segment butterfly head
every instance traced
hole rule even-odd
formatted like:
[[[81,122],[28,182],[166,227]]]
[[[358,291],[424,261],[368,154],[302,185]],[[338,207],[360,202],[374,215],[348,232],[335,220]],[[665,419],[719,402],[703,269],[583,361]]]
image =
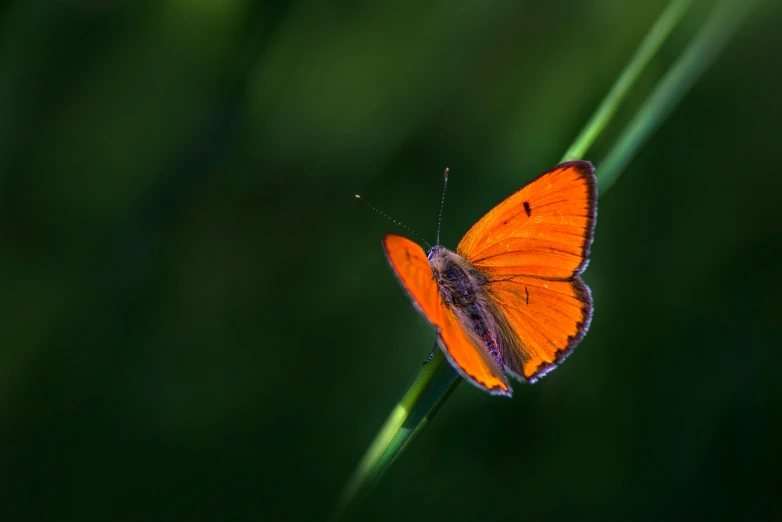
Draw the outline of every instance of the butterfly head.
[[[437,245],[428,250],[427,257],[431,264],[433,260],[444,257],[448,251],[444,246]]]

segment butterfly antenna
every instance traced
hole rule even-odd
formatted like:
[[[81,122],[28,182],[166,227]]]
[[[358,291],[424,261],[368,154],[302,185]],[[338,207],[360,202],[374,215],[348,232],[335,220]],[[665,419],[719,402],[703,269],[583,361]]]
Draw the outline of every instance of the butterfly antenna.
[[[404,228],[410,232],[414,235],[426,245],[428,249],[432,248],[430,244],[419,234],[415,230],[400,222],[392,218],[369,203],[360,195],[356,194],[355,197],[368,207],[382,216],[388,219],[394,223]]]
[[[440,231],[442,219],[442,215],[444,204],[444,202],[447,185],[449,169],[447,167],[444,172],[444,183],[441,201],[441,203],[438,221],[437,236],[436,244],[439,245],[440,243]]]

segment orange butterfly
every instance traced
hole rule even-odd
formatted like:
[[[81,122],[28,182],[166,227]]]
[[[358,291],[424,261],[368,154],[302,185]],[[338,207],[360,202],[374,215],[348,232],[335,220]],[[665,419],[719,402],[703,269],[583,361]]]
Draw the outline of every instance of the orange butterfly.
[[[440,347],[454,368],[471,383],[493,394],[511,396],[511,390],[506,372],[523,382],[534,383],[566,358],[586,333],[592,314],[592,303],[589,289],[579,277],[586,265],[596,219],[596,181],[592,164],[582,161],[572,161],[559,165],[535,179],[496,206],[470,229],[452,252],[437,244],[426,254],[418,244],[392,233],[384,236],[383,243],[388,260],[417,307],[436,328]]]

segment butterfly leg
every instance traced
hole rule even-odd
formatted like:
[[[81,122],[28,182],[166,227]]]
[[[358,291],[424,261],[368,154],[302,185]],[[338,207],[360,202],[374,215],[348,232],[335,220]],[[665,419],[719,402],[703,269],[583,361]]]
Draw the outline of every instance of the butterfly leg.
[[[438,343],[437,336],[436,336],[432,350],[427,360],[422,363],[422,366],[425,365],[431,361],[436,353],[436,351],[438,347]]]

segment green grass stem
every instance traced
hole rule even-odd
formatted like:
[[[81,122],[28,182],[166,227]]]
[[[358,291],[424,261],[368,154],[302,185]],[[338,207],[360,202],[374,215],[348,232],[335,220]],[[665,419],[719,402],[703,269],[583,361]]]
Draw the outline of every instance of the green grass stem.
[[[681,99],[716,57],[738,28],[754,1],[750,0],[720,0],[699,32],[676,61],[657,83],[653,90],[600,164],[598,170],[598,191],[602,195],[614,185],[619,177],[649,138],[669,115]]]
[[[607,125],[639,76],[679,22],[691,4],[693,0],[673,0],[668,5],[647,34],[635,53],[593,115],[568,149],[560,162],[580,159],[584,158],[587,151]]]

